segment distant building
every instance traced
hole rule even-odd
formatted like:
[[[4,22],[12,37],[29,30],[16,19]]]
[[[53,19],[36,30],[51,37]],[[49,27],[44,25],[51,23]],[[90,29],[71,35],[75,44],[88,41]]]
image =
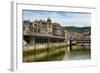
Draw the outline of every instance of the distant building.
[[[68,31],[66,30],[64,30],[65,36],[65,42],[68,42]]]
[[[71,43],[74,44],[74,48],[72,49],[82,49],[80,48],[85,49],[90,49],[91,47],[91,40],[90,36],[91,36],[90,32],[85,32],[81,34],[75,33],[74,34],[72,33],[70,37]]]
[[[81,34],[76,32],[67,32],[67,39],[71,40],[75,40],[80,38]]]
[[[91,38],[91,33],[89,32],[84,32],[83,34],[82,32],[81,38],[84,38],[86,40],[90,40]]]

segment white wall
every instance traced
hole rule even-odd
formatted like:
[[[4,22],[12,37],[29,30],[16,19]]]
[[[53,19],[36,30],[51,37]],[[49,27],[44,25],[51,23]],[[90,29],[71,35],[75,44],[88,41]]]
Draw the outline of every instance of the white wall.
[[[1,33],[0,38],[0,73],[5,73],[3,72],[8,73],[10,73],[10,69],[9,71],[10,65],[10,55],[11,57],[10,52],[10,41],[11,43],[10,39],[11,41],[10,34],[11,33],[10,30],[11,29],[10,22],[10,16],[11,18],[10,9],[10,0],[0,0],[0,35]],[[100,54],[100,50],[97,51],[98,55],[98,63],[97,67],[90,67],[74,68],[70,68],[51,70],[39,71],[41,70],[36,71],[38,70],[33,70],[33,72],[39,73],[39,72],[43,73],[41,72],[46,73],[64,73],[62,72],[69,73],[99,73],[100,65],[100,56],[99,58]],[[31,0],[35,2],[33,3],[40,4],[46,4],[61,5],[71,5],[69,4],[74,3],[78,6],[82,5],[87,6],[100,6],[99,4],[99,0]],[[98,24],[94,24],[96,25],[95,27],[97,32],[94,33],[94,34],[96,38],[94,39],[98,42],[93,43],[96,45],[96,48],[100,49],[99,47],[100,39],[100,32],[99,34],[100,28],[100,26],[99,22],[100,24],[99,18],[100,20],[100,9],[96,10],[98,11],[97,14],[98,12],[97,16],[98,20]]]

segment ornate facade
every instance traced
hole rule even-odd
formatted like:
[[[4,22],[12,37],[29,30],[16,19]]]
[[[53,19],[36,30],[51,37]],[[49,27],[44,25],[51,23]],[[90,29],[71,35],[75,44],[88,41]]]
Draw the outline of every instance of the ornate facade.
[[[37,20],[33,20],[35,21],[31,22],[28,20],[24,20],[23,23],[23,39],[28,43],[34,44],[35,42],[35,44],[38,43],[49,43],[47,42],[51,43],[64,42],[65,40],[65,34],[64,29],[60,26],[61,25],[57,23],[53,23],[49,17],[47,20],[48,21],[41,20],[43,19]]]

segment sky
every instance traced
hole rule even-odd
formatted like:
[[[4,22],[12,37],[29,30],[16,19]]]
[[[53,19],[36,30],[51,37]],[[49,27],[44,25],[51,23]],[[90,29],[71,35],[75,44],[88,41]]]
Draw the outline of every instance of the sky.
[[[65,26],[69,26],[82,27],[91,26],[91,13],[81,12],[69,12],[65,11],[67,12],[63,11],[48,11],[34,10],[23,10],[23,14],[22,12],[23,16],[23,20],[28,20],[33,21],[37,19],[38,20],[40,20],[41,19],[46,21],[48,19],[46,18],[51,18],[53,24],[54,23],[58,23],[62,26],[65,27]]]

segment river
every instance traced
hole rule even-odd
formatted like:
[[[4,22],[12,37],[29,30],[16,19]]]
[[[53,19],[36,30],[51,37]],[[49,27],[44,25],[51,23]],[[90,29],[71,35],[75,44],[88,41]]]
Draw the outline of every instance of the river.
[[[48,61],[61,61],[74,60],[82,60],[91,59],[91,50],[89,49],[80,49],[76,50],[78,49],[74,50],[76,49],[72,50],[68,50],[68,46],[67,48],[54,48],[47,51],[46,50],[42,51],[42,49],[39,53],[39,50],[37,53],[32,53],[32,51],[30,52],[33,54],[29,54],[29,56],[23,56],[24,62],[35,62]]]

